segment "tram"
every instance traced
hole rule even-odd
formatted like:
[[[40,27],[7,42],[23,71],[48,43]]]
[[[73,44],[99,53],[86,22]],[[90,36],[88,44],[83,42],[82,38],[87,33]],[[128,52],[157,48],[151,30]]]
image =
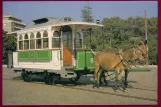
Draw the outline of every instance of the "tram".
[[[35,23],[31,25],[27,25],[23,30],[17,31],[17,51],[13,53],[13,68],[15,72],[20,71],[21,73],[22,78],[26,81],[32,81],[32,75],[36,74],[37,75],[43,76],[45,84],[54,84],[62,78],[67,78],[71,81],[77,81],[80,77],[81,75],[90,73],[94,71],[94,65],[93,58],[94,56],[90,50],[87,50],[83,44],[83,30],[88,29],[99,28],[103,29],[103,25],[102,25],[98,23],[92,23],[76,21],[69,17],[58,18],[48,17],[44,18],[37,19],[32,21]]]

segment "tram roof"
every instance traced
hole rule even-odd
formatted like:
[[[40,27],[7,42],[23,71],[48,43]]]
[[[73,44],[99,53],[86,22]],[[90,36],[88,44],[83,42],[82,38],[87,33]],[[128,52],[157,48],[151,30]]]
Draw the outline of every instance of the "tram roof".
[[[85,27],[86,26],[87,27],[91,26],[89,27],[94,26],[103,27],[103,25],[94,23],[84,22],[78,21],[74,21],[72,18],[68,17],[59,18],[51,17],[46,17],[44,18],[37,19],[32,21],[36,23],[34,24],[27,25],[24,29],[21,30],[25,30],[34,28],[46,26],[50,25],[54,27],[54,26],[58,26],[71,25],[78,25],[80,28],[81,25]],[[70,21],[67,20],[70,19]]]
[[[87,28],[93,27],[91,28],[96,27],[103,27],[103,25],[101,24],[92,23],[86,22],[72,21],[70,22],[66,22],[53,25],[54,26],[60,26],[71,25],[75,25],[77,27],[82,28],[80,27]]]

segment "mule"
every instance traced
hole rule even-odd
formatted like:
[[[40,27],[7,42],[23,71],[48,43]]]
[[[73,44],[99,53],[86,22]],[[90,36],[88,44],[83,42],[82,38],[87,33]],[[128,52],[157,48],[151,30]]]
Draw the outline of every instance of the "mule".
[[[138,46],[130,48],[122,49],[124,50],[110,49],[104,49],[104,50],[97,53],[97,54],[92,51],[92,48],[91,50],[94,55],[95,55],[94,58],[95,69],[94,76],[94,83],[93,87],[100,87],[99,81],[100,79],[100,75],[103,69],[104,70],[108,71],[114,69],[115,71],[115,86],[117,90],[118,86],[117,88],[118,81],[118,74],[122,71],[123,71],[122,76],[122,84],[124,82],[123,87],[125,90],[125,84],[127,81],[127,75],[125,71],[125,80],[124,80],[123,79],[124,70],[127,71],[127,70],[130,66],[129,62],[137,59],[142,60],[146,58],[147,56],[148,51],[147,42],[143,43],[142,41]]]
[[[147,40],[146,42],[145,40],[144,44],[143,46],[143,42],[140,43],[138,49],[140,50],[135,52],[136,53],[138,58],[136,60],[136,58],[129,60],[132,62],[136,61],[137,60],[140,62],[145,62],[146,58],[148,58],[147,54],[148,54]],[[108,85],[108,81],[107,83],[105,76],[105,71],[102,71],[100,79],[100,84],[103,84],[103,82],[107,85]],[[102,50],[106,52],[114,53],[118,54],[119,53],[119,49],[111,49],[107,48],[107,49]],[[124,84],[126,88],[128,84],[127,83],[127,77],[129,72],[128,69],[126,69],[124,70],[125,74],[125,75],[124,79],[125,77]],[[128,48],[124,49],[122,50],[125,51],[128,49]],[[104,80],[102,83],[102,78]],[[108,72],[107,70],[106,72]]]

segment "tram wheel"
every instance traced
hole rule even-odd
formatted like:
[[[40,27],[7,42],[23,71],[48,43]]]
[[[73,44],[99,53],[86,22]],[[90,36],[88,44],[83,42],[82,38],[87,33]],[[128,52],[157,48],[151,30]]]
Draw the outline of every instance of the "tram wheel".
[[[45,84],[50,85],[56,84],[60,79],[60,76],[59,75],[51,74],[46,74],[44,77]]]
[[[53,85],[54,81],[54,76],[50,75],[48,78],[48,83],[49,85]]]
[[[25,75],[25,71],[22,71],[21,73],[21,77],[24,81]]]
[[[45,83],[45,84],[49,84],[49,75],[46,71],[43,78]]]
[[[46,77],[44,81],[45,81],[45,84],[49,84],[49,82],[47,81],[49,81],[47,77]]]
[[[69,81],[74,82],[78,81],[80,79],[81,75],[82,74],[77,73],[77,76],[74,78],[70,78]]]
[[[24,81],[27,82],[31,82],[32,80],[32,73],[26,72],[24,77]]]

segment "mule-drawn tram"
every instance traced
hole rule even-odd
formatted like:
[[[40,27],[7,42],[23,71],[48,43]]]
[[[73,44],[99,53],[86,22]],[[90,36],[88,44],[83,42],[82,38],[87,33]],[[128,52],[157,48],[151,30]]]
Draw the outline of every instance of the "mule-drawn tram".
[[[44,80],[46,84],[52,84],[59,80],[61,79],[59,78],[68,78],[72,81],[77,81],[80,77],[82,74],[86,74],[90,72],[90,71],[94,71],[94,65],[93,58],[94,56],[90,50],[86,50],[83,45],[83,31],[84,29],[95,28],[102,28],[103,26],[102,24],[96,23],[80,22],[74,21],[69,17],[65,17],[61,18],[44,18],[33,20],[34,24],[26,26],[25,28],[19,31],[17,31],[17,51],[13,53],[13,67],[14,71],[21,71],[21,75],[25,82],[26,81],[31,81],[32,79],[32,74],[40,75],[43,76]]]

